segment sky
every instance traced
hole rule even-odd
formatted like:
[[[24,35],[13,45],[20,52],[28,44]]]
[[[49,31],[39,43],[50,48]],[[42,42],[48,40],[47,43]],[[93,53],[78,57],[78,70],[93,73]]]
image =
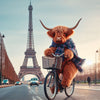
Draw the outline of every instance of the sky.
[[[41,25],[39,21],[41,19],[46,26],[50,28],[52,28],[56,26],[61,25],[69,27],[73,27],[81,17],[82,19],[79,25],[74,31],[75,31],[72,37],[71,37],[75,43],[79,56],[86,59],[84,66],[94,63],[95,61],[96,50],[100,50],[100,0],[31,0],[31,3],[33,7],[33,27],[34,43],[36,54],[37,59],[43,73],[45,76],[46,70],[42,70],[42,57],[44,54],[44,50],[50,46],[52,40],[51,38],[47,36],[46,32],[47,32]],[[0,32],[5,35],[4,41],[5,43],[6,50],[11,61],[17,74],[18,74],[19,70],[20,70],[20,66],[22,66],[24,58],[24,53],[26,50],[27,44],[28,24],[28,16],[29,12],[28,11],[28,7],[30,3],[30,0],[0,0]]]

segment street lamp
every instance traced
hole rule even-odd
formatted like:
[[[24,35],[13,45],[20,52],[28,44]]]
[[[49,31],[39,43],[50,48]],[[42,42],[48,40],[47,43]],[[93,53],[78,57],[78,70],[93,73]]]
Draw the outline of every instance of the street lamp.
[[[2,36],[0,32],[0,45],[1,49],[0,47],[1,52],[1,56],[0,59],[1,57],[0,61],[1,59],[0,64],[0,86],[2,83],[2,38],[4,38],[4,36],[3,34]]]
[[[97,82],[97,76],[96,73],[97,75],[97,71],[96,60],[97,56],[96,55],[98,52],[98,50],[96,50],[95,57],[95,85]]]

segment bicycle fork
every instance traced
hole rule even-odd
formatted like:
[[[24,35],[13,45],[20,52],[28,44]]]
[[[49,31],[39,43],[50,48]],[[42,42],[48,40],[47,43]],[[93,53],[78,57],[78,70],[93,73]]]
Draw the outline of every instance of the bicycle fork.
[[[52,83],[52,79],[54,79],[53,83],[51,87],[54,87],[55,81],[56,83],[56,77],[55,79],[56,76],[54,71],[53,74],[54,72],[54,76],[52,75],[51,74],[50,79],[48,83],[47,87],[50,87],[50,83]]]

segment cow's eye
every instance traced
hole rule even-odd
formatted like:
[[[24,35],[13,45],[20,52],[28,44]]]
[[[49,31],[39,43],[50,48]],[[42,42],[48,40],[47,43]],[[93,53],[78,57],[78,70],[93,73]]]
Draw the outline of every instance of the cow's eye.
[[[52,37],[55,37],[55,33],[51,34],[54,36]]]
[[[63,34],[67,37],[69,35],[66,33]]]
[[[57,33],[61,32],[59,31],[58,29]]]
[[[66,33],[63,34],[66,35]]]

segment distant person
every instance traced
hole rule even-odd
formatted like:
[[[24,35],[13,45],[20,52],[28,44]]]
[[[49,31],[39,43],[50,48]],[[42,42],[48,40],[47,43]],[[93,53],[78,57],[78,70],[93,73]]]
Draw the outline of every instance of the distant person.
[[[89,77],[87,77],[87,80],[89,87],[91,83],[91,78]]]

